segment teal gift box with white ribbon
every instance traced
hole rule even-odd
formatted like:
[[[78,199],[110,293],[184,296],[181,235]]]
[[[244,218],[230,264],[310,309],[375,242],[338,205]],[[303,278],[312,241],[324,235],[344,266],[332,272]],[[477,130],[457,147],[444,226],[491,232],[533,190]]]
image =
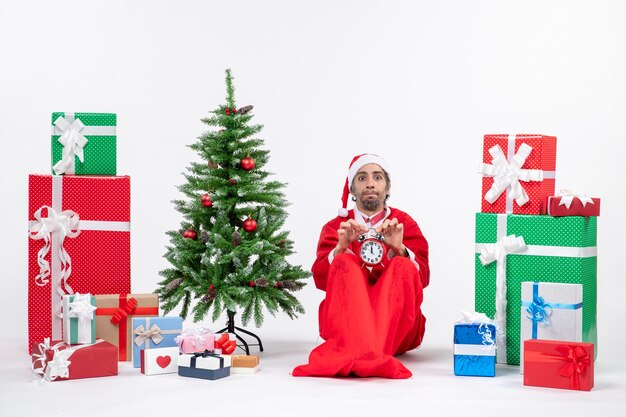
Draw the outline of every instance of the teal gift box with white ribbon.
[[[531,215],[476,213],[475,283],[475,310],[485,312],[503,331],[497,341],[497,359],[498,363],[520,364],[520,346],[522,339],[520,325],[521,319],[522,281],[532,281],[583,285],[582,341],[596,344],[594,350],[597,354],[597,322],[596,317],[597,295],[597,252],[596,243],[597,217],[559,217]]]
[[[70,295],[63,296],[63,342],[70,344],[93,344],[96,340],[96,326],[95,313],[96,307],[95,296],[88,294],[83,294],[78,293]]]
[[[117,116],[113,113],[89,113],[55,112],[52,116],[52,174],[61,175],[73,174],[80,175],[116,175],[116,144],[117,140],[116,129]]]
[[[520,351],[521,355],[520,370],[523,374],[524,354],[523,347],[524,341],[530,339],[553,340],[576,342],[582,342],[583,324],[583,286],[579,284],[570,284],[539,282],[522,282],[521,309],[521,330]]]

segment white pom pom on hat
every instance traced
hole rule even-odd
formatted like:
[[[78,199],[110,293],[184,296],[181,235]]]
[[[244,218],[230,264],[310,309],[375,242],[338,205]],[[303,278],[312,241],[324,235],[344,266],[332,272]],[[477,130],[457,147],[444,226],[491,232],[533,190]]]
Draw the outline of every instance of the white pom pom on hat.
[[[338,215],[341,217],[348,217],[348,212],[347,207],[350,185],[358,171],[364,166],[371,163],[379,165],[385,172],[389,174],[389,169],[387,164],[383,158],[377,155],[365,153],[354,157],[351,162],[349,168],[344,186],[342,197],[342,206],[338,211]]]

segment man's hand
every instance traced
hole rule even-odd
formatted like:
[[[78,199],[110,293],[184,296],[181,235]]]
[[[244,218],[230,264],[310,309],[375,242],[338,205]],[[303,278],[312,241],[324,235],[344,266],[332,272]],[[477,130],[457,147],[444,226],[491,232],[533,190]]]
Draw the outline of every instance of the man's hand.
[[[403,224],[398,222],[396,218],[390,220],[386,219],[380,227],[376,231],[382,234],[385,238],[385,242],[389,247],[396,255],[403,256],[409,255],[403,243]]]
[[[344,253],[352,242],[356,240],[360,234],[367,232],[367,227],[358,223],[355,219],[349,219],[345,222],[341,222],[340,227],[337,231],[338,239],[338,243],[334,250],[334,256]]]

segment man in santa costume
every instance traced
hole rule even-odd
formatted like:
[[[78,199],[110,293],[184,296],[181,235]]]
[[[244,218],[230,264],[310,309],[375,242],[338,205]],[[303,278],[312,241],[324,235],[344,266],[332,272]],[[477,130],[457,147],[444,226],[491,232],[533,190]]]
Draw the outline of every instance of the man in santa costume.
[[[390,195],[390,171],[384,159],[374,154],[364,154],[355,157],[350,165],[342,197],[343,206],[339,211],[339,216],[323,225],[317,249],[317,258],[312,268],[313,276],[317,287],[327,293],[319,308],[320,335],[326,341],[311,351],[308,364],[295,367],[293,376],[371,376],[391,378],[409,378],[412,374],[395,356],[417,347],[421,344],[425,327],[425,319],[421,312],[423,290],[429,282],[428,245],[417,224],[407,213],[385,205]],[[357,206],[352,210],[346,210],[349,192]]]

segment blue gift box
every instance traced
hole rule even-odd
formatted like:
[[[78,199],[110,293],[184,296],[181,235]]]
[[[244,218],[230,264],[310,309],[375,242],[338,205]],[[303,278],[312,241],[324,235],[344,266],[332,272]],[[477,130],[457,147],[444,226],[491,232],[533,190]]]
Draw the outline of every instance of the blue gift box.
[[[141,317],[132,319],[132,335],[133,341],[132,345],[133,355],[133,367],[140,368],[141,364],[140,355],[141,350],[153,348],[177,347],[175,338],[182,333],[183,320],[179,317]]]
[[[482,323],[473,323],[469,324],[455,324],[454,331],[454,373],[458,376],[495,376],[496,353],[495,346],[495,342],[496,330],[494,325]]]
[[[225,358],[220,355],[206,351],[204,353],[184,354],[179,356],[178,367],[178,372],[179,376],[196,378],[214,380],[230,376],[230,366],[225,366]]]

